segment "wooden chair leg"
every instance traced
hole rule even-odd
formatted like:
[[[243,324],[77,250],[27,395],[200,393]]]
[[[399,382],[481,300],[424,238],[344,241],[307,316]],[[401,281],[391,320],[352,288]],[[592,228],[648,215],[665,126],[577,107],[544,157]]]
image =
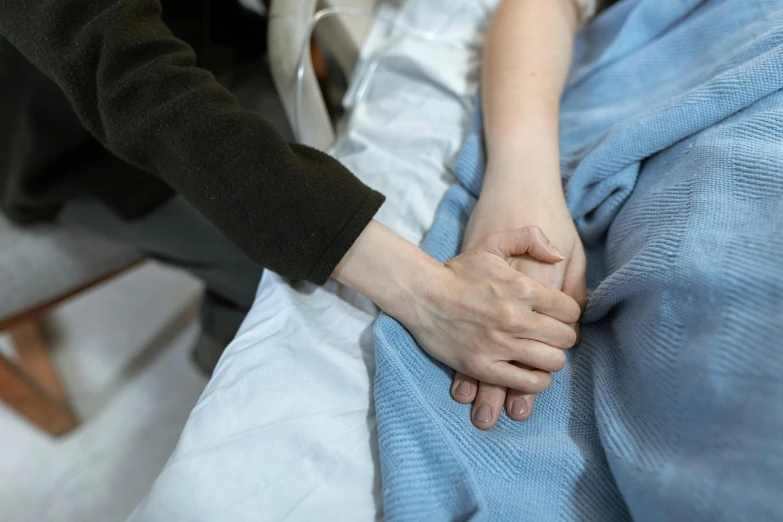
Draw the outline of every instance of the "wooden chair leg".
[[[62,435],[75,427],[78,422],[69,405],[66,392],[49,357],[45,344],[36,323],[31,320],[11,328],[11,336],[19,357],[19,365],[15,365],[0,354],[0,399],[33,424],[55,436]]]

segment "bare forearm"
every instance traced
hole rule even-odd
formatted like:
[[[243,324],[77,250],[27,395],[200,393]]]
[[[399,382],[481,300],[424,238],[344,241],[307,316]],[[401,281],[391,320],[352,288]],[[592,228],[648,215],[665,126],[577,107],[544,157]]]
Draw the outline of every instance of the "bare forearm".
[[[582,16],[577,0],[506,0],[501,5],[491,23],[486,42],[483,73],[483,100],[487,149],[490,166],[484,185],[501,185],[507,188],[523,185],[528,191],[533,183],[543,189],[559,188],[558,116],[559,102],[570,66],[574,37]]]
[[[554,244],[564,252],[568,259],[567,263],[553,267],[520,260],[518,268],[540,281],[570,290],[570,295],[581,295],[581,291],[574,290],[572,281],[581,279],[572,275],[582,269],[582,247],[565,201],[560,175],[559,140],[559,102],[569,72],[575,33],[585,16],[586,0],[505,0],[492,21],[487,38],[485,53],[483,99],[488,163],[481,195],[466,230],[465,244],[469,246],[490,234],[509,229],[532,225],[540,226]]]
[[[403,321],[411,320],[411,300],[424,287],[417,281],[421,278],[434,279],[434,275],[443,266],[416,246],[378,222],[373,220],[362,233],[332,274],[333,278],[369,298],[387,313]]]

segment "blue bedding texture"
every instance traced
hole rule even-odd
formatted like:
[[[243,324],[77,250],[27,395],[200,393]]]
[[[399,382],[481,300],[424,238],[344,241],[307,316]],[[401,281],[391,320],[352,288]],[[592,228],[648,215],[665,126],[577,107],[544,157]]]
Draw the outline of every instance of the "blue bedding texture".
[[[550,390],[539,395],[533,417],[520,423],[503,416],[494,429],[483,433],[470,425],[469,406],[456,403],[448,396],[453,372],[427,356],[399,323],[383,314],[375,325],[377,369],[375,388],[386,520],[392,521],[510,520],[561,521],[766,520],[783,518],[783,94],[783,2],[774,0],[624,0],[602,14],[578,35],[573,69],[561,105],[562,174],[568,203],[588,253],[589,306],[583,318],[581,345],[570,351],[568,363]],[[422,248],[444,261],[458,254],[463,231],[480,190],[485,164],[480,107],[455,169],[460,181],[447,192]]]

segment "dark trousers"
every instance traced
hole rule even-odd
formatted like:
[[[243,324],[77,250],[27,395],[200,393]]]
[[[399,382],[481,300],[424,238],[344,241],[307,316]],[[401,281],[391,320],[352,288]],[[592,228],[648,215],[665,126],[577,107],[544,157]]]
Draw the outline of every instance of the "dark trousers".
[[[194,360],[207,374],[211,374],[224,348],[233,338],[254,300],[255,293],[263,270],[223,236],[218,229],[182,198],[177,196],[144,217],[133,221],[123,221],[101,203],[89,198],[78,199],[66,204],[58,219],[66,226],[84,229],[137,247],[152,258],[171,266],[187,270],[205,283],[205,291],[200,312],[203,335],[194,352]]]

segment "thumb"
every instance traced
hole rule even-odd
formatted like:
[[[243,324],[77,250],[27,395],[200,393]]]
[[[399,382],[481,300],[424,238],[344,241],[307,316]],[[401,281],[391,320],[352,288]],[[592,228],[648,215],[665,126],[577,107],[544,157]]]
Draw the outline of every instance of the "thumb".
[[[538,260],[551,263],[557,263],[563,261],[565,257],[560,250],[550,243],[548,239],[540,228],[536,226],[529,226],[492,235],[488,238],[486,246],[505,258],[526,254]]]

